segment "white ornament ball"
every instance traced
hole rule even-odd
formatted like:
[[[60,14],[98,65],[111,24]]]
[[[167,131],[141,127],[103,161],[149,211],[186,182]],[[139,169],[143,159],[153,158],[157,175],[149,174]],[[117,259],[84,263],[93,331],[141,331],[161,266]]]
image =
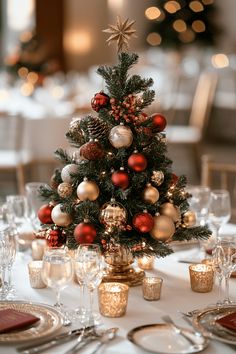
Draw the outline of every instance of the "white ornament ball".
[[[172,237],[175,232],[175,225],[173,221],[170,217],[163,215],[155,215],[154,218],[154,226],[150,232],[150,235],[155,239],[159,241],[166,241]]]
[[[77,194],[78,198],[82,201],[88,200],[93,201],[97,199],[99,195],[99,188],[96,183],[92,181],[84,180],[78,185],[77,190]]]
[[[51,217],[54,223],[58,226],[66,227],[67,226],[71,224],[72,220],[70,215],[66,213],[61,211],[61,208],[62,204],[57,204],[52,210]]]
[[[111,129],[109,136],[109,140],[112,146],[116,148],[120,148],[127,147],[131,146],[131,145],[133,141],[133,135],[131,129],[127,126],[121,125],[117,125]]]
[[[71,183],[73,182],[73,178],[72,175],[77,173],[78,171],[78,166],[75,164],[69,164],[65,166],[64,166],[62,170],[61,171],[61,178],[63,182]]]

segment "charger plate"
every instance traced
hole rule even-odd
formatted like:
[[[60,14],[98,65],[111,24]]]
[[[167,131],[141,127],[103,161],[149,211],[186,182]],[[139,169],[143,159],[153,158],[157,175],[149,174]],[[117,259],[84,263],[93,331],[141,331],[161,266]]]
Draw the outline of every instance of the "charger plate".
[[[176,331],[172,325],[163,323],[158,324],[151,324],[137,327],[128,332],[127,337],[130,341],[139,347],[146,350],[154,353],[163,354],[179,354],[196,353],[201,351],[205,349],[209,343],[207,339],[193,332],[186,329],[181,328],[186,335],[193,340],[197,344],[192,345],[180,334]]]
[[[221,318],[232,313],[236,312],[236,305],[226,305],[228,306],[223,306],[211,308],[204,309],[199,311],[198,313],[193,316],[193,325],[196,330],[200,332],[203,336],[220,341],[226,343],[236,345],[236,331],[230,330],[220,325],[216,320]]]
[[[0,301],[0,310],[7,309],[12,309],[26,313],[31,314],[41,319],[39,321],[29,327],[22,329],[16,330],[6,333],[0,334],[0,344],[6,344],[19,343],[27,341],[40,339],[49,336],[53,334],[57,331],[62,327],[63,323],[62,317],[56,309],[48,305],[41,304],[37,303],[32,303],[20,301]]]

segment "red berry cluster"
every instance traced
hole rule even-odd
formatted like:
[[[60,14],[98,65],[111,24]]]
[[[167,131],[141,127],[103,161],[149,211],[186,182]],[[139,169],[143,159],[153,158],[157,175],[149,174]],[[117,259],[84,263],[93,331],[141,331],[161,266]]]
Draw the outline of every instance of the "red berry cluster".
[[[111,98],[110,101],[111,107],[110,114],[112,114],[117,121],[121,119],[122,118],[128,123],[134,123],[132,124],[137,125],[139,124],[145,120],[147,116],[143,113],[140,113],[140,108],[142,104],[142,99],[135,96],[131,94],[128,95],[128,96],[124,98],[123,102],[117,102],[116,98]]]

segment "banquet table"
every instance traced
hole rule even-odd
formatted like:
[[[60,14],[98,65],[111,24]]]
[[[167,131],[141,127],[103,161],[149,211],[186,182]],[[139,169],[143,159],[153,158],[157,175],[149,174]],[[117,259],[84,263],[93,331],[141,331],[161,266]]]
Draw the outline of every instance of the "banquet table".
[[[161,297],[159,301],[147,301],[143,299],[142,290],[141,286],[131,287],[129,291],[128,305],[125,316],[118,318],[114,318],[102,317],[102,324],[106,327],[118,327],[119,329],[116,338],[104,346],[99,353],[110,354],[116,354],[120,353],[131,354],[149,353],[130,342],[127,338],[127,333],[132,329],[138,326],[150,324],[163,323],[162,316],[168,314],[179,325],[191,329],[190,325],[184,320],[178,310],[185,312],[195,309],[200,309],[204,308],[208,305],[216,302],[218,294],[217,286],[214,286],[212,291],[208,293],[201,293],[193,292],[190,287],[188,264],[179,261],[190,257],[194,261],[196,257],[199,257],[199,246],[197,242],[188,244],[176,245],[174,248],[175,252],[164,258],[157,258],[155,261],[154,269],[145,272],[148,275],[153,275],[163,277],[163,283]],[[55,300],[55,296],[50,288],[38,289],[34,289],[30,287],[27,267],[27,263],[31,260],[31,256],[29,252],[23,257],[18,257],[15,263],[13,271],[13,280],[16,291],[17,299],[29,302],[34,302],[52,305]],[[62,291],[62,302],[72,309],[78,307],[79,291],[79,286],[75,283],[69,285],[66,289]],[[205,354],[233,354],[236,350],[236,346],[229,345],[215,340],[210,340],[209,346],[204,351]],[[44,352],[47,354],[62,354],[73,345],[73,341],[50,349]],[[0,345],[0,354],[10,354],[17,353],[15,345]],[[228,224],[222,229],[222,234],[236,236],[236,225]],[[230,291],[231,299],[236,301],[236,278],[230,278]],[[91,353],[97,344],[93,343],[79,352],[87,354]],[[96,297],[94,307],[98,312],[98,303]],[[67,331],[68,327],[63,327],[60,331]],[[79,324],[73,324],[76,328]]]

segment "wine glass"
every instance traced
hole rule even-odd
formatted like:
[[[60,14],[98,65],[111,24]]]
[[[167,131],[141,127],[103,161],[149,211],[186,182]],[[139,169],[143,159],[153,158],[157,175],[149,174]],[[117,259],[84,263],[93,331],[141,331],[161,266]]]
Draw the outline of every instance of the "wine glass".
[[[78,249],[76,257],[76,262],[80,264],[80,270],[79,274],[83,280],[84,285],[87,289],[89,293],[89,305],[85,314],[85,319],[89,325],[93,324],[99,321],[100,316],[93,311],[94,293],[95,290],[101,282],[103,273],[102,271],[103,265],[102,258],[99,246],[95,244],[81,244]],[[78,273],[78,265],[77,269],[76,276]]]
[[[42,185],[46,185],[39,182],[28,182],[30,183],[26,183],[25,187],[26,193],[27,202],[28,210],[28,217],[30,221],[32,227],[34,231],[38,231],[40,228],[40,221],[38,217],[38,211],[43,204],[45,203],[42,199],[39,193],[39,189]]]
[[[209,210],[209,219],[216,232],[216,244],[220,243],[219,231],[222,225],[228,222],[230,218],[231,214],[231,207],[230,196],[228,191],[223,189],[218,189],[220,190],[212,190],[211,193],[210,203]]]
[[[53,289],[56,294],[56,303],[53,305],[64,315],[64,325],[70,324],[71,322],[67,317],[65,310],[64,312],[64,307],[60,300],[61,291],[67,287],[69,283],[72,279],[73,275],[72,259],[68,253],[66,248],[46,248],[43,258],[42,269],[42,278],[46,285]]]
[[[190,206],[191,210],[195,212],[197,225],[205,226],[207,224],[208,218],[210,199],[211,194],[210,189],[209,187],[203,186],[189,186],[186,190],[187,192],[191,194],[191,196],[188,201],[189,201]]]

